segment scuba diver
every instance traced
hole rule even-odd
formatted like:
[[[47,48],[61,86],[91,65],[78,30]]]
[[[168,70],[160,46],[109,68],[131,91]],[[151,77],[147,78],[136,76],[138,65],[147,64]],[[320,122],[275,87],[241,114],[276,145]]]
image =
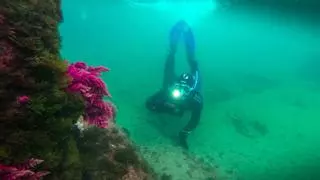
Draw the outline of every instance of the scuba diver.
[[[200,92],[201,83],[199,75],[198,63],[195,58],[195,42],[193,34],[189,26],[184,20],[179,21],[172,27],[170,35],[170,49],[165,64],[163,83],[162,88],[146,100],[146,106],[150,111],[158,113],[166,113],[179,116],[183,115],[185,111],[191,111],[191,116],[189,121],[179,133],[179,143],[183,148],[188,149],[187,136],[195,129],[199,123],[203,105],[202,95]],[[187,54],[187,60],[190,67],[190,72],[186,72],[177,77],[175,73],[175,56],[178,43],[183,35]]]

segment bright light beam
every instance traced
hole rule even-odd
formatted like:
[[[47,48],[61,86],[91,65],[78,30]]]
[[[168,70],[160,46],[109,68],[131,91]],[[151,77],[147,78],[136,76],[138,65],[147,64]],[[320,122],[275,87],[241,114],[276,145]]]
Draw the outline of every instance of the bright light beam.
[[[139,7],[150,8],[157,10],[166,14],[171,14],[171,15],[180,19],[184,19],[186,21],[190,24],[193,24],[197,22],[213,11],[216,7],[216,5],[213,0],[192,0],[194,1],[186,0],[177,2],[166,0],[160,0],[156,2],[150,3],[135,2],[134,0],[128,0],[129,4],[135,7]]]

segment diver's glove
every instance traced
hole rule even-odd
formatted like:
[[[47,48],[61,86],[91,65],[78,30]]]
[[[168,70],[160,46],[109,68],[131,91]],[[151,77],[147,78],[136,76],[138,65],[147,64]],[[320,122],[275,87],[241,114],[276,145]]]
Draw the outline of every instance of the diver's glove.
[[[189,148],[187,141],[187,139],[190,133],[190,131],[187,131],[183,130],[179,132],[179,145],[185,149],[188,150]]]
[[[177,22],[172,28],[170,34],[170,45],[171,51],[175,52],[177,48],[177,45],[181,37],[187,26],[187,23],[185,21],[181,20]]]

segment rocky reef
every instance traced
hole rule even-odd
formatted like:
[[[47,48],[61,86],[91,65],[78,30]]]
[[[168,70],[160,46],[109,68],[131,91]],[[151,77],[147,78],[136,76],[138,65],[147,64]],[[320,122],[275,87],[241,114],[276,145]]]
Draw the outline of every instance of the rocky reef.
[[[97,180],[154,179],[154,172],[136,151],[134,146],[128,138],[114,124],[116,106],[111,103],[110,96],[103,81],[98,76],[108,68],[98,67],[91,67],[82,62],[71,64],[60,57],[60,36],[58,30],[58,26],[63,19],[59,0],[40,1],[36,0],[1,0],[0,5],[0,179],[6,180],[11,179],[33,179],[86,180],[93,179]],[[82,129],[75,125],[81,116],[86,124],[86,128]],[[109,101],[102,101],[106,96]]]

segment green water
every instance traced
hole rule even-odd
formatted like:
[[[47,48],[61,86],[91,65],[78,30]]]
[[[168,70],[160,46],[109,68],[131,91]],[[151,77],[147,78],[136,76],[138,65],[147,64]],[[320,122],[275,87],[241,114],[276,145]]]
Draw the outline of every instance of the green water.
[[[238,180],[320,180],[320,135],[319,131],[320,107],[320,86],[316,82],[304,78],[301,74],[303,65],[311,59],[320,56],[320,28],[315,25],[305,23],[300,19],[269,11],[250,10],[226,11],[216,9],[191,22],[196,39],[196,54],[203,78],[204,109],[200,124],[189,138],[190,153],[202,157],[223,168],[232,170]],[[129,129],[132,138],[138,145],[165,151],[166,147],[176,151],[176,154],[182,153],[173,140],[181,125],[185,123],[185,117],[180,119],[152,114],[144,108],[145,99],[160,88],[164,63],[168,48],[168,33],[171,27],[180,17],[174,14],[145,7],[133,7],[119,3],[92,3],[63,1],[64,22],[61,27],[62,43],[62,55],[72,61],[84,60],[91,65],[103,65],[109,67],[112,71],[103,75],[119,111],[117,118],[118,124]],[[177,55],[177,71],[182,72],[187,66],[182,45]],[[174,174],[174,180],[187,180],[187,177],[182,177],[183,167],[168,166]],[[199,177],[188,177],[190,179],[203,180]],[[168,160],[176,157],[162,156]]]

